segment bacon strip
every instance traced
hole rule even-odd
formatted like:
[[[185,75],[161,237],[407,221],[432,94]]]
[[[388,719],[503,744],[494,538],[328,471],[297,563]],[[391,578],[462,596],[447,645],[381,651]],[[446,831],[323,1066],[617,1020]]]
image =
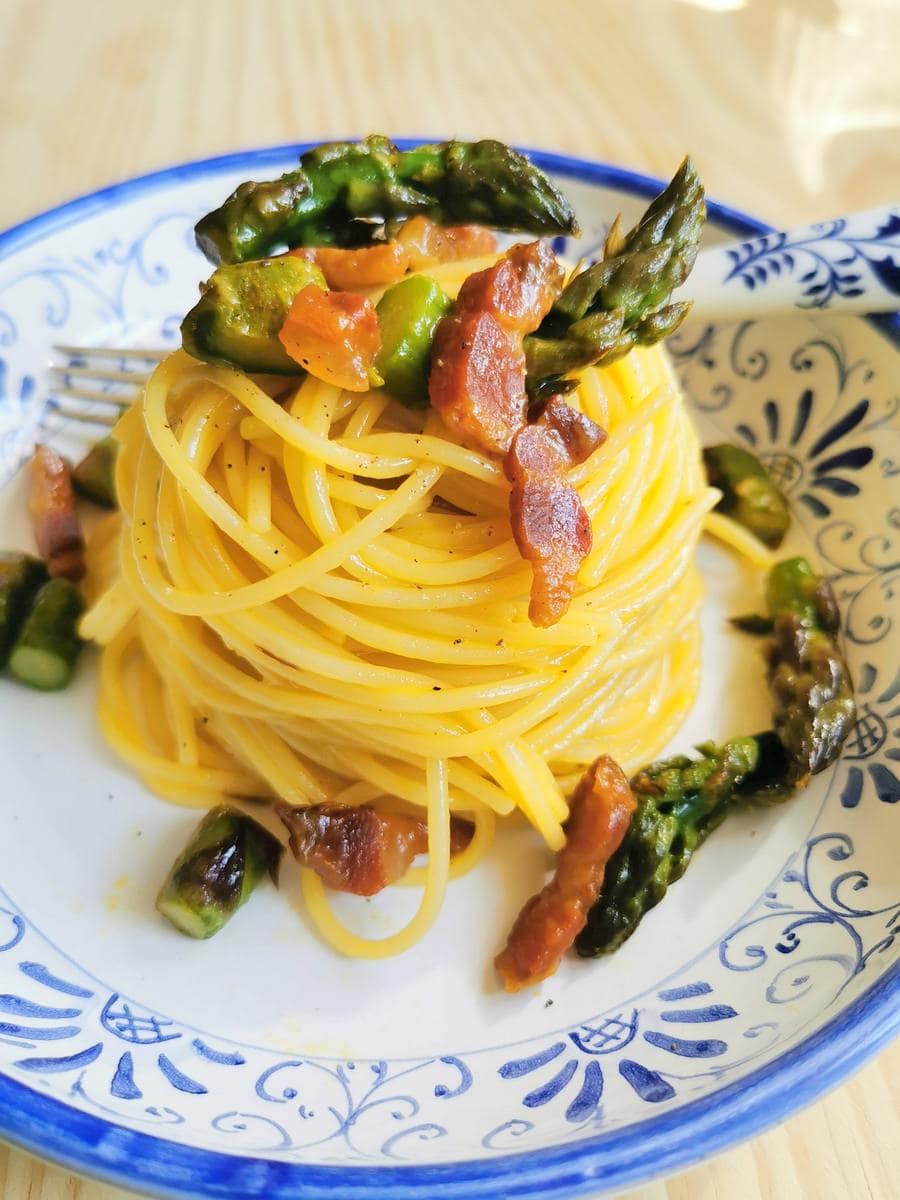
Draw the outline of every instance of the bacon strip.
[[[374,287],[395,282],[410,271],[409,257],[398,242],[387,242],[355,249],[346,249],[327,247],[317,248],[311,256],[322,271],[330,288],[350,291],[366,287]]]
[[[428,848],[428,824],[420,818],[380,811],[368,805],[352,806],[323,804],[301,808],[278,805],[276,811],[288,831],[291,851],[300,864],[315,871],[327,886],[335,890],[366,896],[375,894],[404,875],[417,855],[426,853]],[[459,853],[469,844],[474,832],[472,823],[451,816],[451,854]]]
[[[567,481],[565,473],[569,464],[561,438],[554,431],[538,425],[529,425],[517,432],[505,461],[505,471],[513,486],[510,495],[510,519],[515,540],[521,554],[532,565],[533,573],[529,617],[534,626],[548,627],[557,622],[569,608],[581,562],[591,550],[592,536],[590,520],[577,492]]]
[[[513,534],[521,555],[532,564],[533,578],[528,618],[537,626],[550,627],[565,614],[573,596],[581,564],[592,548],[591,521],[575,488],[568,482],[567,469],[587,458],[606,438],[605,432],[583,414],[576,412],[559,397],[552,397],[537,422],[521,429],[515,436],[503,466],[511,483],[510,514]]]
[[[536,423],[555,432],[563,443],[570,465],[575,466],[585,461],[606,439],[607,433],[587,416],[568,405],[562,397],[557,395],[549,399]]]
[[[487,255],[496,250],[496,237],[489,229],[476,225],[443,226],[423,216],[416,216],[405,221],[395,236],[406,253],[412,270],[421,270],[434,265]]]
[[[46,562],[50,576],[62,576],[77,582],[85,572],[84,556],[85,545],[76,508],[76,500],[72,484],[70,464],[47,445],[37,445],[31,464],[28,497],[28,506],[39,553]]]
[[[470,276],[461,288],[453,311],[438,324],[433,344],[429,389],[430,402],[451,429],[488,452],[506,453],[516,432],[526,423],[528,401],[525,390],[525,364],[522,335],[537,328],[561,289],[564,273],[547,241],[515,245],[493,266]]]
[[[536,330],[559,294],[564,280],[564,272],[553,251],[549,241],[515,244],[492,266],[469,276],[464,282],[458,294],[455,311],[491,311],[508,331],[523,334]]]
[[[347,249],[328,247],[300,247],[287,253],[315,262],[322,271],[330,288],[341,290],[354,290],[360,288],[383,286],[397,281],[409,273],[443,263],[492,253],[496,246],[496,238],[490,230],[476,225],[442,226],[423,216],[416,216],[404,222],[393,240],[364,247]]]
[[[311,374],[327,382],[351,391],[368,391],[375,358],[380,347],[380,334],[376,312],[370,300],[360,295],[343,291],[326,291],[310,283],[295,296],[278,336],[287,353]]]
[[[441,414],[446,424],[465,440],[493,453],[501,454],[506,451],[515,433],[525,422],[528,402],[524,387],[525,359],[520,342],[508,333],[493,314],[486,312],[465,312],[458,315],[452,314],[442,320],[435,333],[429,382],[429,396],[432,404]]]
[[[514,992],[543,980],[555,972],[562,958],[586,924],[588,912],[600,894],[606,865],[623,840],[636,804],[626,777],[612,758],[602,755],[588,768],[574,795],[566,828],[567,840],[559,854],[553,879],[523,907],[510,933],[506,947],[494,960],[507,992]]]

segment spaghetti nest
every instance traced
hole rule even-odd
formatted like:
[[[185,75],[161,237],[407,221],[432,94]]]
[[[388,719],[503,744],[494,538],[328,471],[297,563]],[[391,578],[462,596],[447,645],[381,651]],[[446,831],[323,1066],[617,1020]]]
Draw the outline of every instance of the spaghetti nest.
[[[696,437],[664,353],[658,348],[634,351],[611,367],[586,370],[568,401],[610,432],[608,441],[570,474],[593,524],[593,544],[569,612],[552,628],[534,628],[527,618],[532,573],[515,546],[508,519],[509,489],[500,461],[457,443],[434,412],[405,409],[383,390],[350,394],[310,377],[284,393],[231,369],[211,367],[177,351],[156,369],[141,399],[120,422],[117,485],[122,513],[91,550],[96,600],[83,622],[83,634],[103,644],[99,717],[106,738],[154,790],[174,802],[208,807],[228,797],[278,798],[292,805],[335,801],[427,809],[430,850],[420,911],[403,933],[373,944],[344,930],[327,906],[320,880],[304,871],[304,889],[319,930],[341,949],[370,957],[396,953],[421,936],[435,917],[449,877],[466,871],[487,850],[496,819],[521,811],[554,851],[563,844],[568,795],[597,753],[611,754],[628,771],[653,758],[677,730],[695,698],[699,670],[698,611],[702,588],[692,559],[705,515],[718,495],[706,486]],[[462,855],[449,859],[450,810],[474,821],[475,836]],[[455,264],[461,280],[473,264]]]

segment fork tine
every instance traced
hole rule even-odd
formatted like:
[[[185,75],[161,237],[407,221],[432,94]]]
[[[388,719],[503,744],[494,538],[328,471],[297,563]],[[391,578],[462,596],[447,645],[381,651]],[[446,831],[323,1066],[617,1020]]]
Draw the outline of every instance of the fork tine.
[[[69,345],[57,344],[52,348],[59,353],[79,358],[133,358],[152,361],[160,361],[169,354],[169,350],[159,348],[147,349],[128,347],[117,348],[111,347],[82,347]]]
[[[110,392],[73,387],[57,387],[53,389],[52,395],[76,400],[113,406],[120,409],[129,402],[121,393],[115,394]]]
[[[128,383],[136,386],[147,381],[149,373],[117,370],[76,366],[72,367],[57,365],[50,368],[52,373],[59,376],[83,377],[102,381]]]
[[[149,377],[149,371],[170,352],[160,348],[147,349],[126,347],[83,347],[61,344],[52,347],[57,354],[78,360],[79,365],[54,364],[50,368],[48,414],[55,419],[80,425],[83,436],[96,440],[101,435],[96,431],[112,428],[134,400]],[[122,369],[130,363],[139,365],[134,371]],[[89,386],[76,386],[84,380]]]
[[[112,428],[118,421],[124,408],[119,408],[114,412],[91,412],[62,403],[54,403],[50,406],[53,414],[58,417],[73,421],[84,426],[96,425],[108,428]]]

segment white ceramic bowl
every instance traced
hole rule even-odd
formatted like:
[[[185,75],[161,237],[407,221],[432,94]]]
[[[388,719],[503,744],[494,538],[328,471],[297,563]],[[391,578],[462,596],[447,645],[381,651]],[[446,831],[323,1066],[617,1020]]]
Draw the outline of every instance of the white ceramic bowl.
[[[900,688],[897,602],[900,447],[896,327],[811,314],[806,319],[684,328],[669,344],[705,438],[743,440],[778,471],[796,517],[791,547],[819,559],[839,594],[861,713],[840,763],[788,806],[732,817],[631,940],[611,959],[572,963],[532,994],[510,997],[495,990],[488,965],[512,916],[533,886],[540,859],[524,838],[506,837],[491,864],[454,887],[431,935],[404,960],[346,962],[318,943],[303,922],[293,889],[266,890],[211,943],[186,943],[154,914],[158,880],[197,817],[153,798],[113,759],[94,728],[94,665],[87,661],[72,692],[46,697],[0,681],[0,1136],[80,1170],[154,1195],[397,1198],[553,1197],[616,1190],[696,1161],[787,1116],[852,1071],[896,1031],[898,1019]],[[179,320],[209,268],[192,245],[192,223],[243,178],[272,176],[296,160],[297,147],[281,147],[176,167],[86,196],[0,235],[0,544],[28,544],[19,467],[38,435],[72,448],[72,432],[47,396],[52,344],[176,344]],[[676,745],[764,726],[767,707],[756,648],[725,632],[724,614],[746,609],[760,582],[725,553],[704,544],[700,554],[708,581],[703,695]],[[591,247],[617,209],[634,217],[656,182],[602,165],[536,154],[572,196]],[[760,223],[712,204],[709,240],[757,232]],[[376,934],[415,900],[401,893],[367,905],[362,924]]]

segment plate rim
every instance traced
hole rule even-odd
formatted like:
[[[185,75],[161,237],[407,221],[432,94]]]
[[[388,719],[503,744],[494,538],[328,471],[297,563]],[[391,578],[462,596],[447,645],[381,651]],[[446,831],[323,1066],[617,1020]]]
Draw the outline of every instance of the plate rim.
[[[775,1060],[722,1089],[663,1114],[562,1146],[527,1150],[483,1160],[392,1167],[309,1164],[233,1154],[180,1144],[81,1112],[0,1072],[0,1138],[44,1159],[132,1191],[137,1186],[171,1198],[265,1197],[269,1200],[327,1200],[344,1183],[359,1200],[429,1200],[438,1185],[448,1200],[466,1200],[503,1194],[497,1188],[514,1185],[517,1197],[560,1197],[632,1187],[707,1158],[778,1123],[840,1083],[900,1033],[900,961],[826,1024]],[[320,143],[308,141],[251,148],[175,164],[89,191],[0,231],[0,260],[54,232],[118,204],[163,187],[233,169],[273,166]],[[601,161],[530,148],[522,148],[543,170],[640,196],[655,195],[663,182],[655,177]],[[769,232],[773,227],[731,206],[709,200],[709,214],[718,225],[743,236]],[[900,343],[900,314],[866,318],[896,346]],[[430,138],[396,138],[400,147],[415,146]]]

